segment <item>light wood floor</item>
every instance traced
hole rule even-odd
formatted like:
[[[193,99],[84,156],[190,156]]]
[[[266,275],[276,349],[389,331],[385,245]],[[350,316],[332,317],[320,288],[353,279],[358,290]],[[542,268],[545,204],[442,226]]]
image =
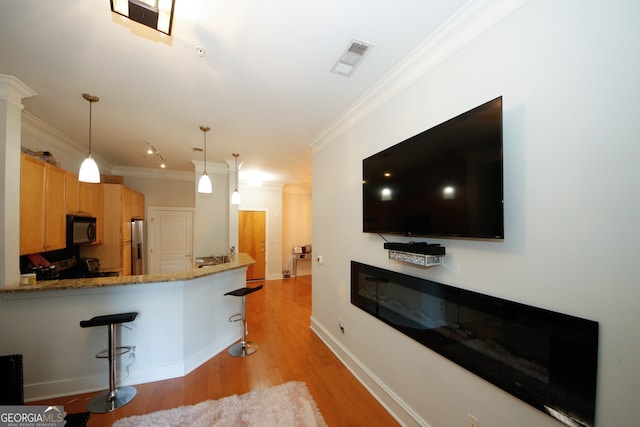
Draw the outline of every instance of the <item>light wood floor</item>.
[[[111,426],[114,421],[124,417],[193,404],[209,399],[217,399],[234,394],[242,394],[252,390],[271,387],[289,381],[304,381],[329,426],[397,426],[398,424],[355,378],[310,329],[311,303],[311,276],[302,276],[292,279],[250,283],[250,288],[264,283],[264,289],[247,296],[248,340],[257,342],[260,348],[256,353],[246,358],[231,357],[226,350],[211,359],[184,377],[151,383],[136,385],[137,395],[131,403],[111,413],[91,415],[88,426]],[[64,405],[65,411],[69,413],[86,411],[86,401],[96,393],[77,395],[29,403],[40,404]],[[105,385],[108,380],[105,361]]]

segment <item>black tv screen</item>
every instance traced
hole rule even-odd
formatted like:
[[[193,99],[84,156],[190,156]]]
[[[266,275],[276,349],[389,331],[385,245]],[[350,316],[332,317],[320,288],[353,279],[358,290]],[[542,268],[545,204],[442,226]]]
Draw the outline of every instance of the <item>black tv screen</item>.
[[[502,97],[498,97],[363,160],[363,232],[432,237],[458,237],[492,239],[504,239],[503,207]]]

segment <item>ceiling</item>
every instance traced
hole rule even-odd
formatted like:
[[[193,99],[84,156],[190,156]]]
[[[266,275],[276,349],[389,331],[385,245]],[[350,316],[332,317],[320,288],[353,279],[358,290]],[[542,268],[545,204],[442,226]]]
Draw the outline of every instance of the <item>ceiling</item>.
[[[89,142],[89,103],[81,97],[86,92],[101,98],[92,108],[92,150],[95,157],[117,168],[159,168],[157,157],[146,155],[147,142],[151,142],[165,159],[168,171],[194,171],[192,160],[203,160],[203,153],[191,149],[204,146],[200,124],[212,128],[207,135],[207,162],[233,161],[232,153],[239,153],[243,174],[254,170],[269,174],[262,180],[286,184],[311,184],[311,142],[466,3],[468,0],[404,0],[400,2],[361,0],[270,0],[177,0],[172,32],[169,37],[111,12],[109,0],[58,2],[35,0],[6,0],[0,2],[0,74],[13,75],[38,94],[24,100],[25,110],[85,147]],[[338,58],[353,38],[374,46],[350,78],[329,71]]]

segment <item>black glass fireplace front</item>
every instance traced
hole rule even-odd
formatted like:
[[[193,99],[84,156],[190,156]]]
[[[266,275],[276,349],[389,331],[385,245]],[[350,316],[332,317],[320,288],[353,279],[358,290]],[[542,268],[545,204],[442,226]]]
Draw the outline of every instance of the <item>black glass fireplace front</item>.
[[[351,303],[438,353],[540,410],[571,426],[594,426],[595,408],[598,338],[598,323],[588,320],[477,293],[351,261]]]

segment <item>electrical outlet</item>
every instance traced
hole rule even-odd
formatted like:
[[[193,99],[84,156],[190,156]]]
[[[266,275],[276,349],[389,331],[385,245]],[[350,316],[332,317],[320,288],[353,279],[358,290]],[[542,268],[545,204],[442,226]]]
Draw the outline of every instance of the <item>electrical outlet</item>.
[[[345,324],[343,320],[341,319],[339,319],[338,322],[338,324],[341,334],[344,334],[345,332]]]
[[[466,426],[469,427],[478,427],[480,426],[478,418],[475,417],[469,413],[467,415],[467,422]]]

